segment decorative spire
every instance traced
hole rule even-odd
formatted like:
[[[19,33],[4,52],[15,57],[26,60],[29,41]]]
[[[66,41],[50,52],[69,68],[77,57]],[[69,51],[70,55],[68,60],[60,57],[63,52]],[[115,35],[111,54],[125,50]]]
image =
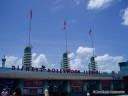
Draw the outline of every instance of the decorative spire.
[[[5,67],[5,63],[6,59],[4,54],[4,57],[2,59],[2,67]]]

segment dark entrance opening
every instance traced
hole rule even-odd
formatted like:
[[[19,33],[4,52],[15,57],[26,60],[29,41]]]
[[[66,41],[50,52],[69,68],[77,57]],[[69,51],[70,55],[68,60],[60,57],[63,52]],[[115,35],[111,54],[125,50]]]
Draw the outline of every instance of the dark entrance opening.
[[[64,91],[63,87],[64,89],[63,82],[62,80],[49,80],[48,82],[48,86],[49,96],[63,96],[63,91],[64,93],[63,89]]]

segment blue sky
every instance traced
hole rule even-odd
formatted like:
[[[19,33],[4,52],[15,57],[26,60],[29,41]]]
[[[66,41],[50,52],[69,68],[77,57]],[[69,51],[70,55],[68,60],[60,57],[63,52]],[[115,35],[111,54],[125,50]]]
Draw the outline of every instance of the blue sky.
[[[60,68],[60,62],[62,58],[62,55],[65,51],[65,36],[63,28],[64,26],[64,20],[66,20],[66,26],[68,42],[68,49],[70,53],[69,56],[71,60],[70,65],[71,63],[71,69],[76,69],[87,70],[88,62],[89,64],[89,59],[92,54],[92,50],[91,41],[90,37],[88,33],[91,26],[94,43],[95,52],[96,58],[98,65],[100,71],[106,71],[110,72],[112,70],[119,71],[118,62],[125,61],[128,59],[128,43],[127,45],[128,37],[127,39],[128,33],[128,0],[0,0],[0,34],[1,32],[0,39],[0,57],[2,58],[5,53],[7,61],[6,63],[6,67],[9,67],[13,65],[20,66],[22,63],[23,51],[28,42],[29,18],[29,13],[32,8],[32,14],[31,37],[31,43],[33,46],[32,53],[33,51],[33,66],[40,66],[43,64],[45,64],[47,68]]]

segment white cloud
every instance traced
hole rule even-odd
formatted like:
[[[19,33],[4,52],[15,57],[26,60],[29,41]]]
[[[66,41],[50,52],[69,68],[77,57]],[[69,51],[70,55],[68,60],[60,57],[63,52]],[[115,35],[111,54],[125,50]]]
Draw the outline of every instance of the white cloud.
[[[43,65],[49,64],[48,63],[46,56],[43,54],[41,54],[33,59],[33,67],[41,67]]]
[[[73,52],[71,53],[67,56],[71,59],[72,59],[76,56],[75,55]]]
[[[91,10],[94,9],[104,8],[109,6],[112,2],[114,0],[89,0],[87,7],[87,9]]]
[[[43,65],[47,65],[48,63],[46,56],[43,54],[38,55],[35,53],[33,53],[32,56],[32,66],[35,67],[41,67]],[[6,56],[5,59],[6,57],[5,67],[19,66],[21,67],[22,65],[22,58],[17,57],[13,56]]]
[[[13,65],[16,66],[20,66],[21,65],[21,61],[23,61],[19,58],[14,56],[6,56],[5,59],[6,57],[5,67],[12,67]]]
[[[88,70],[88,66],[90,59],[90,58],[92,55],[92,48],[86,47],[84,47],[80,46],[76,51],[76,53],[73,53],[73,52],[68,55],[68,56],[70,59],[70,63],[71,69],[75,70],[75,69],[83,71],[81,70]],[[97,56],[96,59],[98,67],[99,70],[103,72],[104,71],[108,72],[115,71],[119,71],[119,68],[118,63],[126,60],[125,59],[125,58],[121,56],[112,56],[108,54],[104,54],[101,56]],[[45,54],[41,54],[37,55],[36,53],[33,53],[33,65],[31,66],[37,67],[41,67],[41,65],[46,65],[50,67],[48,68],[52,68],[55,67],[53,68],[57,67],[55,65],[57,64],[48,64],[47,58],[46,58]],[[11,67],[13,65],[18,66],[22,66],[22,58],[21,58],[14,56],[6,56],[6,62],[5,66],[7,67]]]
[[[93,49],[91,48],[86,47],[82,47],[80,46],[76,51],[77,56],[82,59],[87,59],[89,55],[90,57],[92,54]]]
[[[92,48],[84,47],[80,47],[76,50],[76,54],[72,53],[68,55],[71,55],[71,61],[70,63],[71,69],[88,70],[88,66],[90,59],[90,58],[92,54]],[[109,54],[105,54],[101,56],[97,56],[96,59],[98,67],[99,70],[103,72],[104,71],[108,72],[115,71],[119,71],[119,68],[118,63],[126,60],[121,56],[110,56]],[[73,54],[73,59],[72,57]]]
[[[82,46],[78,47],[77,51],[76,49],[76,53],[77,54],[73,53],[69,54],[69,57],[71,55],[72,56],[71,54],[73,54],[73,56],[73,58],[68,57],[71,59],[70,65],[72,70],[73,69],[86,70],[88,69],[89,56],[90,57],[92,53],[92,48],[84,47],[80,47]]]
[[[37,54],[35,53],[32,54],[32,59],[34,60],[36,58]]]
[[[117,56],[113,57],[115,56],[110,56],[109,54],[105,54],[102,56],[98,56],[97,55],[96,60],[98,64],[98,68],[99,70],[108,72],[115,71],[119,71],[119,68],[118,63],[124,61],[126,60],[121,56]]]
[[[123,14],[122,18],[123,20],[122,24],[126,26],[128,26],[128,6],[124,11],[123,9]]]

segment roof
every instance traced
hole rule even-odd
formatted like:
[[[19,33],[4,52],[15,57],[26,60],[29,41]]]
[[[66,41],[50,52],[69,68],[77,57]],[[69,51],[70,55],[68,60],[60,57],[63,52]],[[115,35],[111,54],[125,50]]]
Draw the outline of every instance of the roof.
[[[55,80],[109,80],[113,79],[111,75],[97,74],[84,74],[82,71],[80,74],[72,73],[64,73],[50,72],[46,71],[46,70],[42,72],[30,71],[22,70],[24,71],[18,70],[13,70],[10,68],[0,68],[0,78],[9,78],[24,79],[43,79],[52,80],[50,79]]]

